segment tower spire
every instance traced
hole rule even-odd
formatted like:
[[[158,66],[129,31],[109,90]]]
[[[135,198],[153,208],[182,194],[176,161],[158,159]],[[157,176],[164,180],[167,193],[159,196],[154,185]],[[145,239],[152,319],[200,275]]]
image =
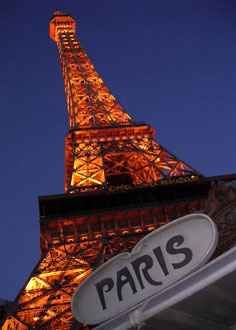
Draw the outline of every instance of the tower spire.
[[[56,11],[50,22],[50,36],[57,44],[59,50],[63,73],[70,125],[69,133],[66,138],[65,177],[65,192],[72,192],[105,189],[109,186],[150,183],[162,179],[168,179],[173,176],[199,175],[198,173],[153,140],[154,132],[152,127],[143,123],[138,123],[133,120],[110,92],[97,73],[75,35],[76,24],[71,16]]]
[[[75,35],[76,23],[72,17],[60,12],[55,12],[50,24],[50,36],[57,44],[59,51],[63,70],[63,74],[69,115],[70,129],[82,129],[125,125],[129,125],[133,123],[131,118],[110,92],[101,79],[89,59]]]

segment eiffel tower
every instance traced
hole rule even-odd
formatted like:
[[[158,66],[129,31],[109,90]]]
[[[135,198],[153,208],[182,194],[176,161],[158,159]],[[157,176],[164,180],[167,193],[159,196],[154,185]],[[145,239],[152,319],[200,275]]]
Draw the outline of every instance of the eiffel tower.
[[[40,219],[40,236],[41,258],[23,287],[2,324],[2,330],[51,329],[63,330],[76,329],[90,329],[87,325],[77,323],[73,318],[70,308],[71,297],[78,286],[93,270],[110,258],[124,251],[129,251],[147,233],[181,216],[204,209],[211,182],[154,140],[154,129],[143,122],[139,123],[134,121],[118,102],[100,78],[75,35],[76,23],[71,16],[56,11],[50,21],[50,36],[57,44],[61,61],[67,100],[70,128],[65,140],[65,194],[39,197]]]

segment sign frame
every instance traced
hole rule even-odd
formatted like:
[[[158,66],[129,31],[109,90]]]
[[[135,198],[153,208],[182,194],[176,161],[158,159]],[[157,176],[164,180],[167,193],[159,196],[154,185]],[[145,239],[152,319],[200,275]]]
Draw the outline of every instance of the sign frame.
[[[83,281],[77,289],[72,297],[71,306],[72,313],[79,322],[89,324],[99,324],[111,318],[140,303],[154,294],[162,291],[199,268],[208,261],[215,250],[218,240],[218,233],[217,228],[213,221],[205,214],[197,213],[179,218],[153,231],[142,238],[134,247],[131,252],[124,252],[112,258],[100,266]],[[155,267],[152,269],[154,256],[160,265],[157,273]],[[197,255],[197,251],[192,251],[193,247],[201,251],[201,256]],[[201,240],[198,242],[196,235],[201,233]],[[162,275],[161,280],[157,280],[155,274]],[[113,288],[115,293],[112,297],[111,290],[113,294]],[[170,260],[166,257],[170,255]],[[184,242],[188,244],[183,245]]]

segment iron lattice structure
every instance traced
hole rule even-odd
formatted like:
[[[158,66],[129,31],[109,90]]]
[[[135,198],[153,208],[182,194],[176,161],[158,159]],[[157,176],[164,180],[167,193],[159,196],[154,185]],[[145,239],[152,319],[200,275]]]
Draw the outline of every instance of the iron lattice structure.
[[[73,319],[70,309],[70,303],[73,293],[80,283],[84,279],[92,272],[95,267],[108,258],[122,251],[128,251],[138,241],[139,237],[116,237],[108,239],[101,238],[84,242],[78,242],[75,244],[60,244],[52,245],[43,255],[39,263],[33,271],[29,280],[20,293],[16,302],[11,311],[11,315],[7,318],[2,327],[3,330],[48,329],[54,330],[65,329],[70,329]],[[81,328],[86,328],[82,325]]]
[[[200,175],[190,167],[153,140],[154,132],[152,127],[143,123],[136,123],[126,112],[109,91],[95,70],[75,35],[75,22],[71,16],[56,12],[50,22],[50,36],[57,44],[61,60],[68,107],[70,130],[66,137],[65,152],[65,194],[62,200],[70,206],[55,216],[50,216],[46,204],[40,209],[41,243],[41,258],[13,304],[11,311],[2,324],[2,330],[26,330],[30,329],[59,330],[72,329],[74,325],[70,307],[71,296],[80,283],[84,279],[99,265],[116,254],[130,250],[144,234],[178,217],[192,212],[193,208],[199,210],[203,208],[202,202],[186,201],[180,205],[162,206],[157,207],[151,201],[140,202],[134,207],[124,205],[130,197],[125,197],[109,188],[123,185],[128,187],[156,182],[170,180],[174,177],[193,180]],[[89,206],[85,214],[78,213],[73,198],[84,194],[94,201],[103,196],[118,194],[118,199],[121,204],[120,208],[112,208],[113,201],[108,201],[104,210],[91,214]],[[85,328],[87,325],[81,325],[76,328]]]
[[[50,36],[57,44],[59,50],[62,67],[69,114],[70,131],[66,138],[66,151],[65,188],[66,192],[73,192],[106,188],[110,185],[125,184],[138,184],[156,181],[164,178],[166,179],[174,176],[197,175],[196,171],[179,159],[153,140],[154,132],[152,127],[143,123],[135,123],[104,84],[75,35],[75,21],[69,16],[56,12],[50,23]]]
[[[89,215],[85,213],[73,217],[73,211],[68,212],[64,208],[63,202],[59,199],[59,203],[67,214],[67,217],[59,216],[58,205],[54,205],[56,196],[52,196],[51,203],[58,214],[49,216],[50,210],[41,213],[41,258],[20,292],[16,298],[9,313],[4,322],[1,329],[6,330],[49,330],[90,329],[87,325],[75,323],[70,308],[70,304],[73,293],[82,281],[96,268],[110,258],[122,252],[129,252],[138,241],[147,233],[163,225],[176,218],[205,208],[201,197],[199,201],[182,201],[176,200],[167,205],[156,206],[152,203],[147,204],[147,191],[144,191],[142,200],[141,195],[134,198],[139,207],[126,206],[118,196],[120,206],[115,211],[113,207],[98,211],[94,210]],[[100,203],[101,194],[90,197]],[[42,202],[47,209],[48,195]],[[64,197],[64,201],[71,203],[72,195],[68,202],[68,197]],[[128,195],[122,198],[129,204]],[[76,198],[75,203],[81,198],[80,193]],[[170,185],[171,192],[174,189]],[[166,192],[166,198],[170,193]]]

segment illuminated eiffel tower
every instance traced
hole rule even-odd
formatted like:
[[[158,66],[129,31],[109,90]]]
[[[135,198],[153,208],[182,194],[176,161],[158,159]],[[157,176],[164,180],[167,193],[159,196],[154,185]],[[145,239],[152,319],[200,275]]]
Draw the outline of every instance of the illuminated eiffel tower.
[[[76,325],[70,310],[70,302],[73,293],[78,286],[97,266],[118,253],[130,250],[145,234],[174,219],[197,210],[203,209],[208,190],[203,184],[199,186],[202,176],[159,144],[153,140],[154,130],[150,125],[135,122],[112,95],[95,70],[75,35],[75,20],[70,16],[56,11],[50,22],[50,36],[57,44],[60,54],[67,100],[70,126],[65,145],[65,194],[51,196],[39,197],[40,215],[40,230],[41,258],[17,297],[2,326],[2,330],[48,329],[60,329],[86,328],[86,325]]]

